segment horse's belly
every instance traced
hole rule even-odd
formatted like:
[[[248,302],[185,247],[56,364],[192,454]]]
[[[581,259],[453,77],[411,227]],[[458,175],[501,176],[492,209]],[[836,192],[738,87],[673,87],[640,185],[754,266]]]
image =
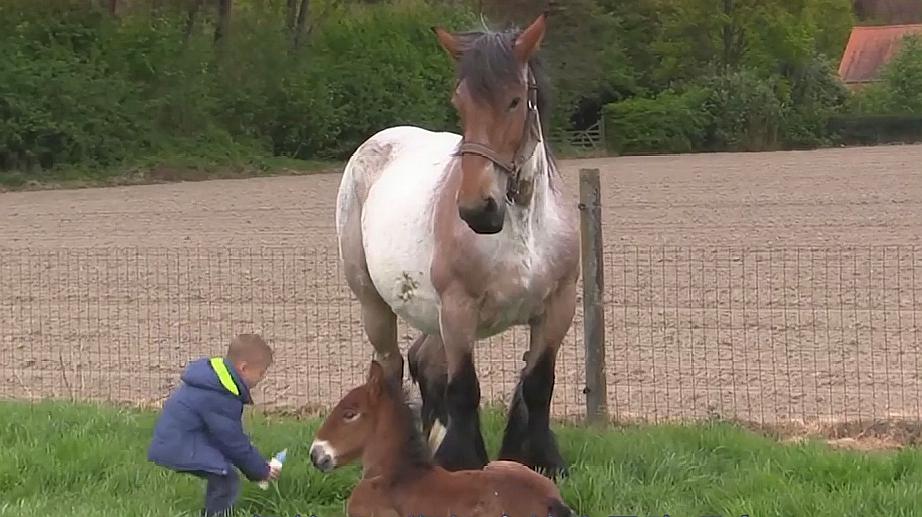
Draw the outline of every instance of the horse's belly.
[[[405,156],[401,156],[386,168],[369,191],[362,213],[362,232],[368,271],[377,291],[396,314],[421,331],[433,334],[439,334],[439,297],[432,283],[430,269],[434,246],[432,219],[438,189],[445,174],[439,160],[434,160],[432,147],[416,156],[417,148],[407,149]],[[452,140],[434,133],[433,142],[438,150],[439,143],[445,147],[443,155],[448,160],[452,146],[444,145]]]
[[[495,292],[488,292],[480,310],[477,337],[481,339],[490,337],[502,332],[510,327],[527,324],[543,306],[543,302],[548,293],[548,289],[529,276],[529,271],[512,272],[504,278],[505,285],[502,294]]]
[[[432,252],[432,233],[426,222],[427,214],[423,206],[416,203],[407,203],[400,208],[390,206],[370,209],[363,225],[365,244],[366,261],[370,276],[379,294],[396,314],[421,331],[434,334],[439,334],[439,298],[432,283],[430,271]],[[415,211],[405,209],[409,207],[415,207]]]
[[[432,253],[427,253],[424,246],[415,245],[405,239],[396,238],[380,246],[373,243],[366,248],[366,259],[371,278],[379,294],[397,315],[419,330],[431,334],[439,335],[439,311],[440,305],[438,295],[432,283],[429,266]]]

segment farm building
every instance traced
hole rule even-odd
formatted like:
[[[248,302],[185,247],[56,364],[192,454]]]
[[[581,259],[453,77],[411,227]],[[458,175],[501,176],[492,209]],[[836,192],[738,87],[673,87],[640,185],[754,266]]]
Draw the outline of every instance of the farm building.
[[[882,69],[898,52],[905,36],[914,35],[922,36],[922,24],[911,24],[907,25],[869,26],[857,26],[853,28],[839,66],[838,72],[842,80],[849,88],[856,89],[877,80]]]

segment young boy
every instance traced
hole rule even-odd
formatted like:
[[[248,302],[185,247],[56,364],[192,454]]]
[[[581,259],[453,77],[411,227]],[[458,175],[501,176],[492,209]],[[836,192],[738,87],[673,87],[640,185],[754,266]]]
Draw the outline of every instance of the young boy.
[[[251,443],[242,426],[243,405],[252,403],[250,392],[263,378],[272,361],[272,350],[261,337],[255,334],[241,334],[231,341],[225,357],[199,359],[189,363],[181,377],[182,383],[166,402],[156,426],[148,452],[148,459],[161,466],[200,477],[207,481],[204,516],[229,515],[239,495],[239,480],[234,465],[251,481],[277,479],[279,471],[272,467]]]

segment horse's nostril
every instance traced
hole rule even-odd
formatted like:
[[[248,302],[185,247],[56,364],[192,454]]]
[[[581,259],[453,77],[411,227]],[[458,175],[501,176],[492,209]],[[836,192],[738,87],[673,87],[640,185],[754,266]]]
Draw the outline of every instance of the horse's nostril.
[[[329,470],[333,462],[331,456],[319,448],[313,448],[310,453],[311,463],[317,468],[322,471]]]
[[[492,197],[485,199],[485,204],[484,211],[487,213],[495,213],[498,208],[496,201]]]

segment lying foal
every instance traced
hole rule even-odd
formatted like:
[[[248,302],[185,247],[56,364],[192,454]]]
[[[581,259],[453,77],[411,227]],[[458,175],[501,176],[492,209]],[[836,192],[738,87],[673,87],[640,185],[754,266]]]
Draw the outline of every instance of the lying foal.
[[[484,469],[450,472],[434,464],[400,388],[385,380],[382,365],[372,360],[366,384],[352,390],[339,402],[318,431],[310,451],[312,464],[324,473],[360,458],[363,468],[363,478],[353,492],[347,504],[347,515],[351,517],[569,517],[576,515],[563,501],[557,487],[552,481],[519,463],[504,461],[492,461]]]

